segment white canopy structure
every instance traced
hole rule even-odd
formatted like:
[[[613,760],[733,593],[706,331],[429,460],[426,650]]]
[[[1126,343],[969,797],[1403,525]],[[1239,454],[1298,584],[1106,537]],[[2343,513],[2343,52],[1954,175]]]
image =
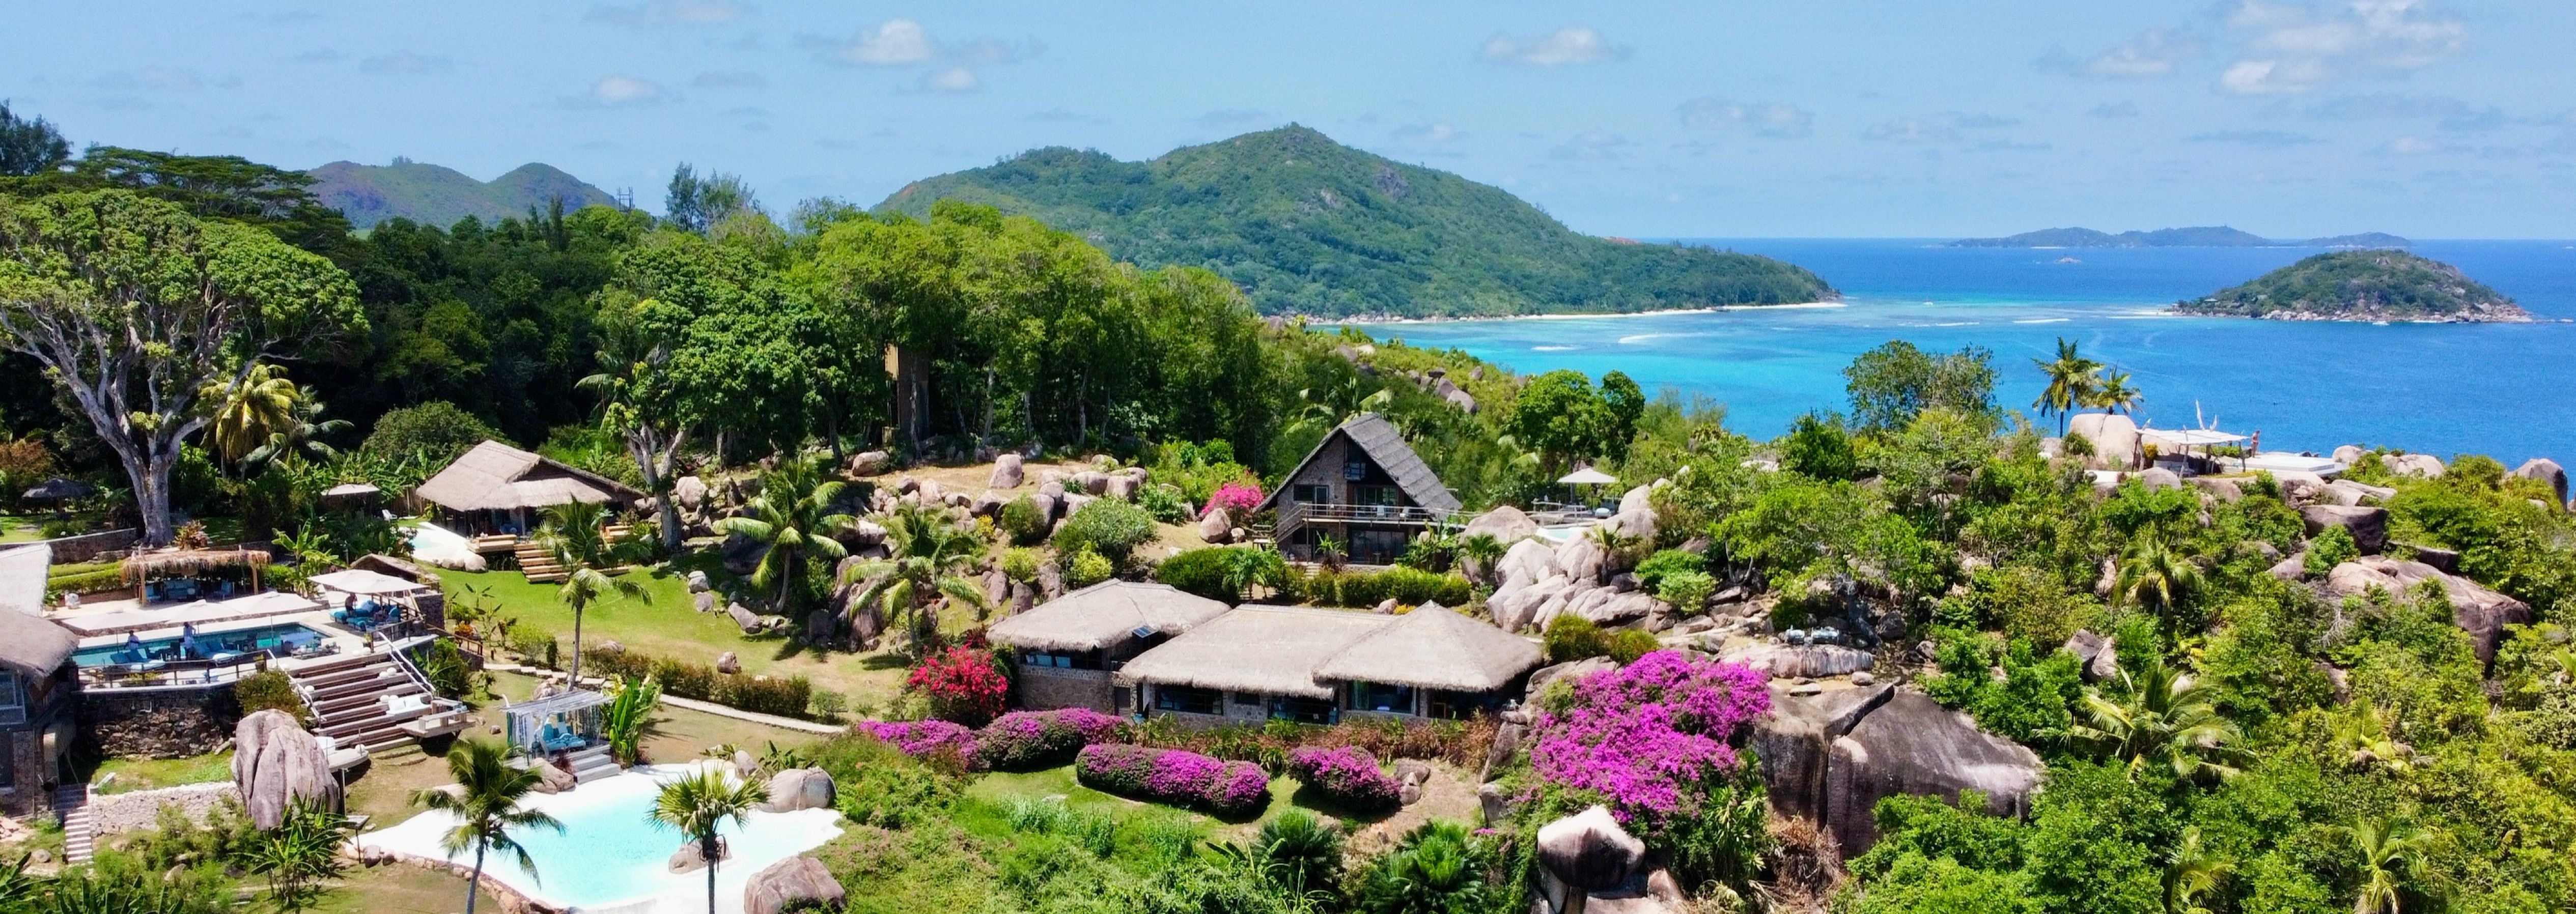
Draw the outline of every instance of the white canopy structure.
[[[1587,466],[1578,469],[1558,479],[1558,484],[1579,485],[1608,485],[1618,483],[1616,478]]]
[[[2151,438],[2176,447],[2203,447],[2238,443],[2248,440],[2247,436],[2206,429],[2190,429],[2172,430],[2148,428],[2140,430],[2141,437]]]
[[[362,569],[351,569],[316,575],[309,579],[311,583],[322,589],[365,596],[404,595],[427,589],[425,585],[402,578]]]

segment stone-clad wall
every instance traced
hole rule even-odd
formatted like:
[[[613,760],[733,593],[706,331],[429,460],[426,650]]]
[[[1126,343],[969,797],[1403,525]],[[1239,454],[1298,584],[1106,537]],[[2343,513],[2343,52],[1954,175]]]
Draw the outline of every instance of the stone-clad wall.
[[[229,683],[191,688],[92,690],[82,693],[79,717],[85,737],[95,752],[103,756],[154,758],[176,758],[218,751],[228,745],[241,713]]]
[[[1021,665],[1015,685],[1021,706],[1033,710],[1079,707],[1107,713],[1116,713],[1116,691],[1108,671],[1065,669]]]

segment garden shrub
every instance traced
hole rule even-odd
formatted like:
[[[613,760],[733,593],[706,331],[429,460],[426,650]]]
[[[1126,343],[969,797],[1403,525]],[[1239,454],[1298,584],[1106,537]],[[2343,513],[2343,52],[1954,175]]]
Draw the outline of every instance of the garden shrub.
[[[1226,762],[1196,753],[1113,744],[1098,744],[1083,748],[1076,757],[1076,775],[1081,784],[1109,793],[1170,804],[1196,807],[1221,815],[1243,815],[1266,807],[1268,776],[1259,765],[1242,761]]]
[[[1186,592],[1212,599],[1230,602],[1238,596],[1226,581],[1226,556],[1221,548],[1207,548],[1184,551],[1165,560],[1157,567],[1153,575],[1155,580]]]
[[[1036,549],[1014,547],[1005,550],[998,566],[1011,581],[1033,585],[1037,583],[1042,556]]]
[[[1391,597],[1404,606],[1434,602],[1453,607],[1463,606],[1473,600],[1472,584],[1462,575],[1455,573],[1436,573],[1403,566],[1397,566],[1374,572],[1341,572],[1321,571],[1294,583],[1302,596],[1317,605],[1348,607],[1372,607]]]
[[[111,567],[105,569],[48,577],[46,585],[51,594],[74,593],[85,595],[129,589],[121,568]],[[54,538],[55,531],[48,529],[42,533],[49,538]],[[75,532],[63,535],[77,535]]]
[[[1032,544],[1044,538],[1049,526],[1049,520],[1040,511],[1033,498],[1023,495],[1002,506],[999,518],[999,527],[1010,535],[1013,543],[1019,545]]]
[[[972,729],[952,721],[934,720],[888,722],[864,721],[854,726],[855,731],[864,733],[910,757],[925,758],[953,755],[962,768],[975,754],[976,737]]]
[[[886,829],[900,829],[942,818],[961,792],[954,776],[958,754],[934,755],[927,762],[901,752],[893,743],[874,737],[863,723],[855,735],[834,737],[807,749],[816,764],[832,776],[837,795],[836,805],[845,817],[856,823]]]
[[[2075,721],[2070,709],[2083,692],[2079,661],[2069,652],[2053,649],[2042,656],[2029,640],[2017,639],[2005,643],[1970,634],[1953,633],[1941,639],[1935,655],[1942,672],[1923,681],[1924,692],[1942,705],[1968,712],[1983,728],[2022,742],[2034,742],[2072,726]],[[1999,665],[2006,671],[2003,679],[1995,680],[1989,671]]]
[[[1631,663],[1644,654],[1660,649],[1660,644],[1651,633],[1634,629],[1605,630],[1578,615],[1563,613],[1551,620],[1544,633],[1543,644],[1547,662],[1552,664],[1605,656],[1623,664]]]
[[[302,722],[308,718],[306,707],[294,687],[290,677],[283,670],[267,669],[246,676],[235,682],[233,689],[234,695],[244,715],[267,709],[281,710]]]
[[[1139,489],[1136,496],[1136,503],[1159,522],[1175,524],[1186,522],[1190,518],[1188,497],[1176,486],[1165,483],[1148,483]]]
[[[1211,512],[1220,508],[1229,512],[1229,516],[1239,522],[1251,516],[1266,499],[1259,485],[1248,482],[1231,482],[1219,486],[1212,493],[1205,508]]]
[[[949,648],[924,660],[911,671],[906,681],[906,690],[928,698],[933,716],[969,726],[977,726],[991,720],[1002,712],[1008,695],[1009,683],[994,654],[987,650],[959,646]]]
[[[1112,562],[1098,553],[1086,548],[1071,553],[1063,568],[1066,585],[1073,590],[1087,587],[1107,580],[1115,574],[1115,568]]]
[[[650,659],[650,674],[659,680],[669,694],[696,700],[719,700],[717,680],[722,676],[712,666],[689,663],[671,658]]]
[[[1656,590],[1657,596],[1673,607],[1676,612],[1685,615],[1696,615],[1707,610],[1707,602],[1716,590],[1716,579],[1704,571],[1686,570],[1665,574]]]
[[[1135,547],[1153,540],[1158,535],[1153,518],[1142,509],[1126,502],[1103,498],[1085,504],[1068,516],[1052,540],[1060,553],[1076,553],[1087,550],[1117,563],[1126,561]]]
[[[1051,767],[1068,763],[1085,746],[1108,742],[1116,738],[1121,721],[1113,716],[1082,707],[1042,711],[1019,711],[1005,714],[974,735],[971,757],[978,768],[1009,771]]]
[[[1356,747],[1303,748],[1288,754],[1288,770],[1298,781],[1337,803],[1357,811],[1380,812],[1398,807],[1400,786],[1396,780],[1381,769],[1374,756]]]
[[[522,624],[509,626],[504,641],[508,650],[526,661],[550,668],[556,665],[559,645],[553,632],[536,626]]]
[[[393,409],[380,416],[359,449],[366,454],[385,457],[423,456],[432,466],[450,461],[484,440],[503,440],[499,432],[479,418],[450,402],[434,400],[416,406]]]
[[[1573,683],[1571,704],[1563,711],[1542,710],[1535,723],[1531,757],[1534,773],[1550,785],[1599,795],[1625,821],[1655,827],[1667,816],[1684,811],[1685,800],[1718,777],[1736,770],[1740,760],[1728,741],[1742,725],[1769,709],[1767,674],[1741,665],[1691,659],[1682,653],[1661,650],[1648,653],[1622,668],[1593,674]]]
[[[812,692],[810,681],[801,675],[782,678],[747,675],[719,676],[714,702],[756,713],[790,717],[802,716],[808,707]]]
[[[1706,561],[1703,556],[1678,549],[1663,549],[1655,552],[1637,564],[1633,571],[1641,586],[1651,592],[1660,593],[1660,584],[1669,575],[1680,572],[1706,572]]]
[[[2354,560],[2359,554],[2357,543],[2345,527],[2329,525],[2311,540],[2303,563],[2306,574],[2320,576],[2330,573],[2337,565]]]

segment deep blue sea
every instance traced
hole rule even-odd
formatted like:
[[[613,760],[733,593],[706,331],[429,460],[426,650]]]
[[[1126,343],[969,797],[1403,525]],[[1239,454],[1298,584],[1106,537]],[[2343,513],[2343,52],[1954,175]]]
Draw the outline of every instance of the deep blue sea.
[[[2293,248],[1973,249],[1940,247],[1937,239],[1686,239],[1693,243],[1774,257],[1814,270],[1845,295],[1839,306],[1637,316],[1394,323],[1363,328],[1417,345],[1459,349],[1525,373],[1571,367],[1592,376],[1621,369],[1651,393],[1663,388],[1702,393],[1727,404],[1729,427],[1757,437],[1776,436],[1801,412],[1844,407],[1842,368],[1857,354],[1894,338],[1941,352],[1972,344],[1991,349],[2001,376],[1998,402],[2027,413],[2043,382],[2031,359],[2052,355],[2057,338],[2075,339],[2086,354],[2130,373],[2146,397],[2142,417],[2156,427],[2214,426],[2239,433],[2260,431],[2264,449],[2325,451],[2347,442],[2442,454],[2484,453],[2512,465],[2534,455],[2576,464],[2576,322],[2576,267],[2576,241],[2423,241],[2414,252],[2449,263],[2516,300],[2543,322],[2513,325],[2312,323],[2180,317],[2159,313],[2176,301],[2236,284],[2319,251]]]

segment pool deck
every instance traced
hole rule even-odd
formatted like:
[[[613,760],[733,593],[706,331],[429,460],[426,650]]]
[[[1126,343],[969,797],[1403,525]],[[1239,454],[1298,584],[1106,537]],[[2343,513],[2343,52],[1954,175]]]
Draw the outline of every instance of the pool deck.
[[[181,625],[191,625],[203,629],[219,623],[242,621],[302,621],[290,618],[319,612],[327,623],[328,614],[322,604],[293,593],[268,592],[221,601],[203,601],[145,606],[131,599],[87,604],[75,610],[50,612],[50,618],[82,638],[139,633],[168,628],[174,637]]]

